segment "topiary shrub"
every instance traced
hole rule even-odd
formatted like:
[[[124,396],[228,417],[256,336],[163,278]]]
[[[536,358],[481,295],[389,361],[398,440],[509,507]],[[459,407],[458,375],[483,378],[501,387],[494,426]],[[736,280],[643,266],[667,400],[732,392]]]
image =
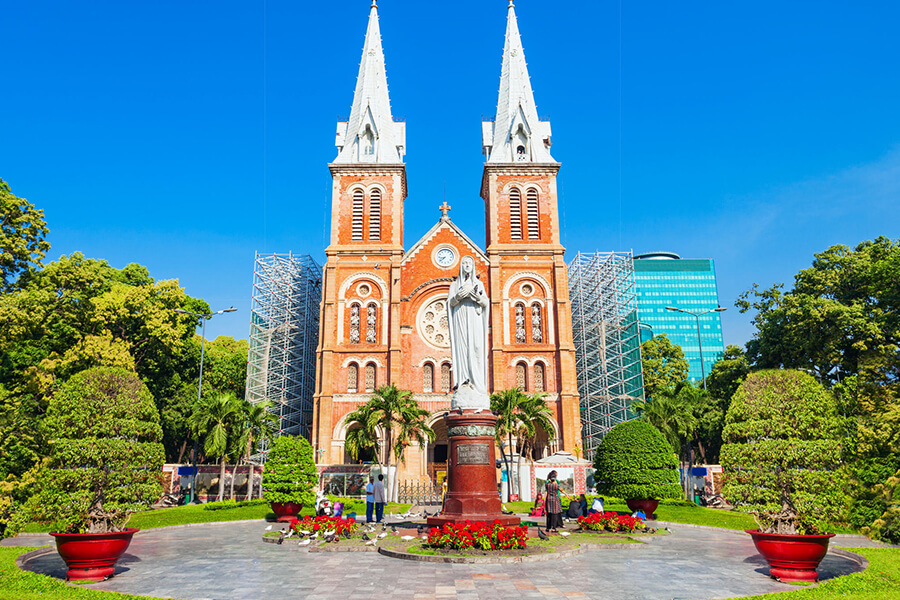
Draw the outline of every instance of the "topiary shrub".
[[[267,458],[263,475],[264,498],[269,502],[284,503],[292,502],[302,504],[307,507],[313,505],[315,498],[315,490],[318,484],[318,477],[311,445],[304,437],[282,436],[276,438]]]
[[[682,494],[677,471],[677,460],[670,445],[661,432],[652,425],[642,420],[633,420],[615,426],[604,438],[595,451],[594,476],[598,493],[630,499],[658,500],[668,498],[680,498]]]
[[[105,533],[121,531],[131,513],[148,507],[162,496],[161,470],[165,459],[159,415],[152,396],[146,386],[134,372],[106,367],[97,367],[80,372],[70,378],[53,397],[41,427],[49,445],[49,461],[39,478],[43,489],[29,501],[37,514],[52,522],[51,531],[69,533]]]
[[[723,436],[726,442],[721,451],[721,461],[725,475],[723,494],[736,508],[754,514],[762,532],[784,534],[812,534],[824,532],[840,513],[843,506],[842,481],[840,474],[842,421],[833,395],[808,374],[794,370],[769,370],[750,374],[734,394],[727,415]]]

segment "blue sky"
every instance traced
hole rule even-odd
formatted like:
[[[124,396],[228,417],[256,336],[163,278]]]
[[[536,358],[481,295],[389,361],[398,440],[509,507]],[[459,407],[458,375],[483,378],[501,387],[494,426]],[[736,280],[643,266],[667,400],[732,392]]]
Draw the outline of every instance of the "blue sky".
[[[744,344],[752,334],[750,319],[733,308],[734,299],[754,282],[766,286],[788,280],[830,244],[854,244],[879,235],[900,238],[900,43],[896,31],[900,10],[897,2],[589,2],[519,0],[517,12],[539,113],[553,122],[553,154],[562,164],[559,189],[563,241],[569,251],[670,250],[687,258],[710,257],[716,261],[726,343]],[[216,317],[206,333],[247,337],[254,251],[308,253],[324,263],[336,116],[349,114],[368,13],[369,0],[314,2],[279,0],[86,2],[43,1],[3,3],[0,177],[47,214],[53,259],[76,250],[118,266],[140,262],[158,279],[178,278],[189,294],[207,299],[214,310],[234,305],[240,312]],[[454,207],[451,216],[474,240],[484,240],[480,120],[494,114],[507,10],[505,0],[410,1],[382,0],[379,9],[393,113],[407,120],[409,198],[406,203],[405,242],[408,248],[435,223],[444,197]]]

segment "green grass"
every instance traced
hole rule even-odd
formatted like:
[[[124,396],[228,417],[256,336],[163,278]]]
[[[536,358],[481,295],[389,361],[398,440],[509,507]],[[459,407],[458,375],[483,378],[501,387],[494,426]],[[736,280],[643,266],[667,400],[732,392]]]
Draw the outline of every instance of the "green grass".
[[[900,594],[900,549],[846,548],[865,557],[869,562],[869,568],[865,571],[826,581],[816,587],[780,593],[749,597],[734,600],[803,600],[896,600]]]
[[[28,547],[0,547],[0,597],[4,600],[160,600],[147,597],[105,592],[82,587],[73,587],[60,580],[46,576],[20,570],[15,563],[16,558],[20,555],[35,549]]]

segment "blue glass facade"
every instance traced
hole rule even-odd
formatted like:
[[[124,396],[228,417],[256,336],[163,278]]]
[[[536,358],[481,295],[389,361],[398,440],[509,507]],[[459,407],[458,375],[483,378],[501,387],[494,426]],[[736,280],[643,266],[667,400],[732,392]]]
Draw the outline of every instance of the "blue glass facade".
[[[666,305],[695,313],[711,310],[719,307],[714,261],[710,259],[681,259],[676,254],[656,253],[635,256],[634,272],[637,295],[638,314],[643,330],[651,327],[653,336],[665,333],[671,341],[681,347],[690,365],[689,379],[698,383],[702,378],[702,374],[698,341],[697,321],[692,315],[666,310]],[[708,376],[714,363],[720,359],[724,352],[724,347],[719,313],[712,312],[699,317],[700,340],[703,354],[703,368]]]

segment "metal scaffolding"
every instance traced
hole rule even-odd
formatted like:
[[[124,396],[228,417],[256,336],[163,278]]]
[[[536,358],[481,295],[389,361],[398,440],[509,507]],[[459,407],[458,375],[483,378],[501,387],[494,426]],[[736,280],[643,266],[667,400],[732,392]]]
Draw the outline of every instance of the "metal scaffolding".
[[[576,365],[582,424],[582,441],[586,458],[592,458],[594,450],[611,427],[637,416],[630,410],[634,402],[643,399],[643,385],[632,253],[613,252],[588,254],[578,253],[568,267],[569,290],[572,307],[573,333],[576,352]]]
[[[322,278],[322,269],[309,255],[297,256],[290,254],[256,254],[255,259],[246,391],[247,399],[252,403],[271,402],[270,412],[278,418],[278,434],[301,435],[309,438],[311,434],[313,398],[315,387],[316,349],[318,343]]]

